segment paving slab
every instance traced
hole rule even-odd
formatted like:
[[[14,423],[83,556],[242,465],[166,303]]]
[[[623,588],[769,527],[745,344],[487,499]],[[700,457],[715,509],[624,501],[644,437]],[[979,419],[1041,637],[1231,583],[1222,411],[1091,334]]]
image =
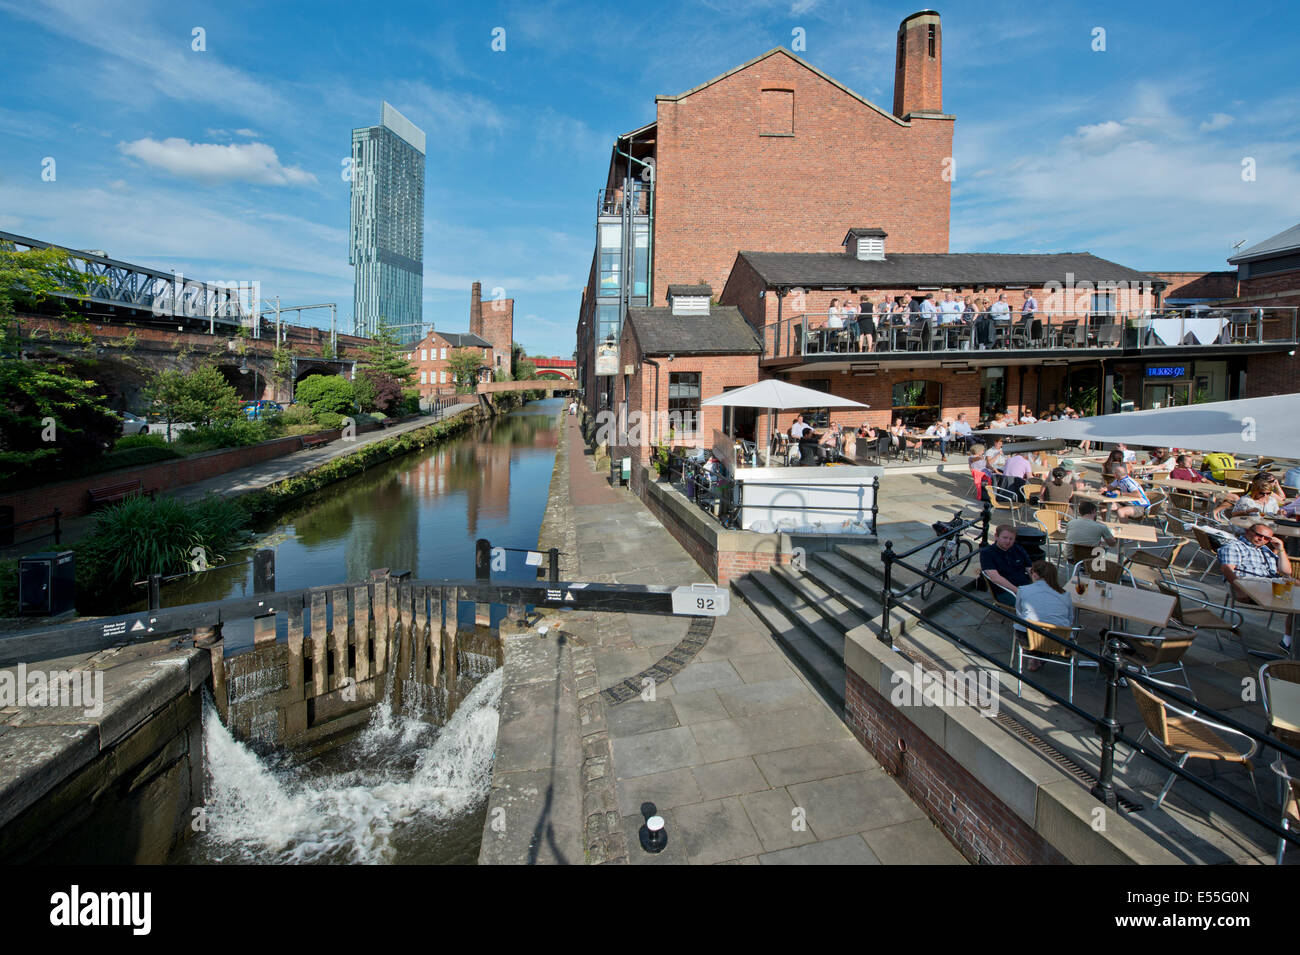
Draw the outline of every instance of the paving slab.
[[[860,836],[853,835],[764,854],[758,857],[759,863],[765,865],[875,865],[881,862]]]

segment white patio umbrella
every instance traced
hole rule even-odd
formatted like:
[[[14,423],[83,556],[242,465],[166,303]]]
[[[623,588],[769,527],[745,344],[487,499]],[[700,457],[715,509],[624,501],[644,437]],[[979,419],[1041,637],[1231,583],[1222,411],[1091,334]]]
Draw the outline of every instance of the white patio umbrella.
[[[1300,457],[1300,393],[1096,416],[991,429],[979,432],[1042,439],[1123,443],[1144,447],[1175,447],[1201,451],[1218,451],[1240,456],[1264,455],[1294,460]]]
[[[804,408],[843,407],[870,408],[866,404],[776,379],[765,379],[754,384],[728,391],[702,401],[701,406],[764,408],[768,410],[768,432],[765,450],[765,462],[770,465],[771,438],[774,431],[775,411]]]

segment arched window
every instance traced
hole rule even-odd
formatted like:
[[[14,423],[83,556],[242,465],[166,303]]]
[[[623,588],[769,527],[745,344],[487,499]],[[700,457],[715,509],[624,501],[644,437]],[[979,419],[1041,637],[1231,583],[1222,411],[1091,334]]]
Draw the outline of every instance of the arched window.
[[[935,381],[917,379],[897,383],[893,386],[892,399],[892,418],[902,418],[904,424],[909,427],[924,427],[940,418],[942,405],[942,385]]]

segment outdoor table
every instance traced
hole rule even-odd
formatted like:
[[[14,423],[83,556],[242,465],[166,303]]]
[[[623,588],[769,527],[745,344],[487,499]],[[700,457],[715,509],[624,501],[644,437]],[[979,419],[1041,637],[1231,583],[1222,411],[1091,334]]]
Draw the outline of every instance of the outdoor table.
[[[1289,586],[1281,597],[1273,597],[1272,586],[1274,580],[1284,580],[1291,583],[1291,578],[1247,578],[1239,577],[1232,583],[1238,592],[1250,598],[1254,606],[1272,613],[1279,613],[1293,619],[1300,610],[1300,586]],[[1295,639],[1291,646],[1291,658],[1295,657]],[[1288,632],[1294,633],[1294,627],[1289,627]]]
[[[1179,345],[1189,333],[1197,343],[1202,345],[1213,344],[1219,338],[1228,322],[1227,318],[1173,318],[1171,319],[1151,319],[1150,324],[1151,331],[1161,343],[1168,345]]]
[[[1276,536],[1283,537],[1300,537],[1300,528],[1286,524],[1280,524],[1269,517],[1258,515],[1247,515],[1230,518],[1230,523],[1235,527],[1243,531],[1256,524],[1261,523],[1265,524],[1271,528]]]
[[[1204,495],[1209,497],[1220,498],[1235,493],[1231,488],[1207,482],[1195,482],[1182,479],[1165,478],[1165,479],[1152,480],[1152,486],[1159,489],[1172,489],[1186,493]]]
[[[1104,496],[1100,491],[1093,489],[1083,489],[1074,491],[1074,497],[1079,500],[1091,500],[1100,504],[1111,504],[1124,505],[1128,504],[1145,506],[1143,501],[1140,497],[1133,495],[1121,494],[1115,497]]]
[[[1114,620],[1135,621],[1149,627],[1163,627],[1167,625],[1174,608],[1176,597],[1164,594],[1119,584],[1108,584],[1090,578],[1084,595],[1078,595],[1074,580],[1069,581],[1066,589],[1076,610],[1086,610],[1110,617]],[[1103,592],[1108,585],[1112,590],[1113,597],[1106,598]]]
[[[1102,523],[1116,538],[1118,542],[1131,541],[1154,544],[1158,540],[1155,528],[1147,525],[1132,523],[1112,523],[1103,521]]]

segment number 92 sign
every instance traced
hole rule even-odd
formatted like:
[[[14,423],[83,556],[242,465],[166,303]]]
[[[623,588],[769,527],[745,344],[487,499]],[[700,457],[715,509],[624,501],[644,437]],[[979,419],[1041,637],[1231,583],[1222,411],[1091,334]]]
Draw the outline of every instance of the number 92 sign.
[[[674,588],[671,594],[673,615],[707,616],[723,616],[729,612],[730,593],[728,589],[719,587],[713,584],[694,584]]]

